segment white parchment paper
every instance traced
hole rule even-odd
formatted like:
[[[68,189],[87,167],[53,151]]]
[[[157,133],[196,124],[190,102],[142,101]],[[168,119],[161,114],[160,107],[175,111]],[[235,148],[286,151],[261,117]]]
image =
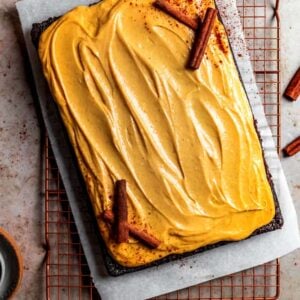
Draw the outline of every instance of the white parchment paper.
[[[63,126],[59,120],[58,112],[50,95],[45,81],[43,77],[36,50],[31,42],[30,33],[33,23],[43,21],[50,17],[59,16],[76,6],[94,3],[96,0],[24,0],[16,3],[32,68],[40,105],[51,143],[65,186],[79,234],[95,285],[103,300],[138,299],[144,299],[180,289],[271,261],[292,251],[300,246],[300,242],[296,214],[288,188],[275,147],[271,132],[266,119],[258,92],[250,61],[247,53],[241,25],[236,6],[235,0],[216,0],[224,25],[230,33],[230,41],[252,108],[262,140],[268,167],[273,177],[283,217],[285,222],[282,229],[259,235],[243,241],[226,245],[188,258],[117,277],[112,277],[108,275],[103,264],[101,252],[96,241],[97,237],[94,226],[90,222],[85,204],[88,200],[84,191],[78,174],[71,171],[75,168],[74,163],[68,154],[70,146],[64,133]]]

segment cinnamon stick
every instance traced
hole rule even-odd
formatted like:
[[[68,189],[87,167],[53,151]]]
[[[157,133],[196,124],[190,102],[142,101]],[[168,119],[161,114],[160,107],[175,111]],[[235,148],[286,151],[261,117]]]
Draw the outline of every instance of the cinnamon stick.
[[[300,136],[294,140],[290,143],[282,150],[285,155],[288,156],[292,156],[296,154],[296,153],[300,151]]]
[[[156,238],[150,234],[143,230],[138,229],[138,228],[131,224],[127,223],[127,227],[129,232],[131,236],[139,240],[145,244],[147,246],[154,249],[158,247],[159,246],[161,242]],[[115,216],[111,210],[105,210],[103,214],[103,218],[107,223],[112,224],[113,224],[115,220]]]
[[[117,216],[116,231],[117,235],[116,238],[118,243],[128,242],[129,234],[127,223],[128,223],[127,218],[128,218],[127,201],[126,184],[126,180],[118,180],[116,183],[115,190],[116,212]]]
[[[188,16],[183,12],[176,8],[166,0],[156,0],[153,4],[155,7],[163,11],[168,14],[174,18],[178,21],[189,27],[194,30],[196,30],[198,27],[198,21]]]
[[[295,102],[300,95],[300,68],[299,68],[290,82],[284,94],[286,97]]]
[[[142,241],[144,243],[150,248],[154,249],[158,247],[159,246],[161,242],[156,238],[145,231],[143,230],[141,230],[130,224],[128,224],[128,228],[131,235],[135,238]]]
[[[192,47],[190,58],[188,65],[189,68],[194,69],[194,70],[199,68],[205,52],[213,27],[215,20],[217,16],[217,10],[213,8],[208,8],[205,15],[203,23],[198,27],[195,38],[194,43]]]

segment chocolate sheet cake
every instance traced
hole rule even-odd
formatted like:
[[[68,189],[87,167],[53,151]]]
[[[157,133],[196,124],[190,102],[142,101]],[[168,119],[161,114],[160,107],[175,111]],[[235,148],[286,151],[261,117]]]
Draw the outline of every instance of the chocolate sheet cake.
[[[237,160],[241,159],[242,164],[248,164],[246,169],[242,165],[240,171],[233,175],[238,174],[242,179],[235,189],[248,190],[250,195],[251,193],[258,193],[251,197],[245,193],[242,196],[235,193],[234,185],[230,185],[222,182],[227,181],[233,173],[229,165],[227,174],[223,175],[218,184],[212,185],[208,182],[207,189],[201,187],[204,184],[206,176],[212,176],[211,179],[212,182],[214,175],[211,175],[207,169],[203,171],[197,167],[198,157],[202,158],[200,165],[207,160],[205,167],[209,167],[210,161],[215,161],[214,164],[218,170],[218,160],[226,160],[226,153],[228,157],[232,155],[231,150],[217,155],[214,148],[226,148],[226,142],[221,141],[220,144],[210,145],[209,140],[217,140],[214,132],[210,131],[209,127],[205,126],[200,129],[198,122],[202,117],[211,127],[214,125],[211,117],[199,106],[196,111],[192,105],[198,105],[196,98],[198,97],[198,94],[193,99],[188,99],[189,94],[185,94],[186,99],[192,103],[191,106],[185,107],[183,103],[182,110],[178,110],[175,115],[181,115],[184,110],[190,113],[187,118],[180,118],[174,122],[174,115],[169,111],[169,106],[160,103],[161,110],[155,111],[151,103],[144,107],[145,113],[154,118],[161,115],[172,115],[172,121],[170,121],[178,133],[182,128],[176,127],[177,122],[184,128],[185,133],[182,132],[174,138],[174,144],[176,147],[165,156],[164,149],[168,150],[168,147],[173,147],[168,144],[169,138],[163,136],[168,129],[164,128],[164,119],[158,120],[156,125],[152,122],[150,125],[154,127],[160,125],[165,130],[156,134],[161,140],[152,141],[152,138],[141,122],[146,119],[137,120],[142,115],[145,118],[142,111],[134,112],[137,103],[133,103],[130,111],[135,120],[133,123],[125,123],[127,119],[124,117],[124,124],[127,124],[128,127],[132,126],[133,131],[128,130],[125,134],[128,134],[127,140],[133,139],[131,144],[137,146],[137,157],[140,148],[143,147],[147,149],[148,157],[151,162],[146,169],[148,168],[150,172],[157,172],[165,162],[167,166],[164,167],[167,171],[162,173],[169,182],[162,185],[158,182],[156,186],[162,191],[165,189],[165,193],[157,194],[162,199],[161,201],[175,215],[178,211],[188,210],[190,217],[187,217],[188,214],[176,218],[176,220],[183,220],[182,223],[174,224],[175,221],[171,219],[172,226],[162,216],[162,209],[151,209],[147,203],[140,214],[136,195],[141,195],[141,189],[146,194],[142,196],[152,201],[149,201],[154,208],[159,204],[152,202],[153,195],[151,195],[151,187],[145,186],[139,190],[132,188],[135,185],[132,174],[117,179],[114,172],[107,167],[105,159],[103,157],[99,161],[104,162],[105,167],[102,165],[102,173],[100,178],[93,179],[94,171],[90,172],[86,166],[93,166],[94,159],[90,163],[82,149],[89,149],[84,146],[78,147],[78,144],[86,145],[86,141],[83,141],[79,136],[73,135],[71,132],[70,118],[68,117],[65,103],[57,99],[61,98],[65,101],[69,96],[66,96],[64,89],[59,85],[57,80],[61,76],[56,72],[53,78],[50,73],[49,61],[51,66],[51,60],[42,61],[47,56],[51,57],[54,54],[63,59],[63,55],[60,57],[59,48],[50,55],[47,51],[49,46],[40,46],[40,57],[44,66],[45,74],[55,101],[57,102],[62,115],[62,121],[65,123],[72,145],[75,145],[75,157],[73,158],[78,160],[81,172],[83,173],[83,185],[86,184],[92,203],[99,227],[99,232],[101,233],[105,263],[110,274],[115,276],[149,267],[197,253],[231,242],[238,241],[265,232],[281,228],[283,222],[273,185],[267,167],[264,165],[263,151],[259,142],[259,137],[247,98],[232,56],[226,33],[220,19],[214,29],[212,38],[210,39],[209,50],[206,54],[205,60],[198,71],[185,71],[184,62],[186,61],[189,48],[191,47],[191,42],[193,38],[193,32],[169,16],[159,11],[151,5],[151,1],[111,1],[111,0],[104,0],[103,8],[99,3],[93,6],[93,11],[86,7],[81,7],[60,18],[55,17],[39,24],[34,24],[32,29],[32,39],[38,49],[41,35],[49,28],[48,35],[45,35],[42,44],[52,43],[57,37],[53,35],[56,34],[55,27],[63,26],[66,22],[71,21],[68,26],[73,22],[72,17],[74,17],[74,20],[80,19],[80,16],[86,21],[79,25],[81,26],[87,22],[87,26],[91,31],[83,35],[81,31],[78,37],[74,28],[75,35],[70,38],[81,41],[75,47],[81,54],[88,53],[88,61],[83,61],[84,57],[80,55],[75,59],[79,67],[81,63],[81,72],[85,74],[84,76],[68,75],[67,69],[58,69],[63,76],[69,77],[72,82],[69,88],[79,83],[83,85],[88,85],[88,91],[97,90],[97,83],[100,87],[105,79],[111,84],[111,78],[101,77],[101,80],[96,77],[91,81],[91,74],[95,74],[95,70],[91,73],[85,71],[90,70],[99,63],[106,64],[104,59],[102,62],[99,54],[106,53],[107,56],[106,60],[110,58],[111,45],[103,48],[93,45],[92,40],[98,38],[106,43],[109,37],[108,32],[100,30],[107,27],[117,26],[114,22],[118,22],[121,19],[119,26],[125,26],[127,32],[131,38],[130,28],[126,26],[122,22],[127,24],[135,24],[135,28],[141,21],[138,17],[140,13],[143,19],[142,23],[143,31],[136,34],[145,34],[149,36],[147,47],[151,47],[151,43],[156,43],[166,51],[169,50],[164,42],[160,45],[161,37],[163,36],[163,41],[166,40],[166,32],[157,28],[167,28],[170,31],[176,32],[176,38],[172,32],[169,42],[172,42],[171,36],[175,41],[179,55],[170,59],[171,67],[168,65],[168,56],[172,55],[168,52],[168,55],[163,60],[159,60],[158,66],[163,66],[162,74],[165,70],[173,70],[174,75],[177,71],[179,75],[170,79],[178,82],[176,84],[184,87],[181,91],[175,91],[179,94],[184,90],[185,85],[192,87],[195,82],[204,89],[209,90],[207,84],[210,83],[212,89],[215,89],[213,85],[216,85],[216,93],[220,93],[219,100],[207,92],[206,99],[199,99],[208,103],[218,102],[222,98],[227,99],[222,103],[222,110],[217,110],[221,114],[225,111],[230,115],[235,110],[235,115],[241,112],[246,113],[248,121],[246,126],[241,119],[235,119],[234,124],[244,124],[237,131],[241,130],[247,137],[244,126],[252,132],[251,138],[244,139],[243,135],[236,134],[237,137],[245,142],[237,145],[253,157],[248,163],[247,156],[242,159],[238,155]],[[112,236],[111,227],[104,223],[101,214],[105,209],[110,208],[112,204],[113,187],[111,183],[107,183],[102,174],[105,174],[113,182],[118,179],[126,178],[132,190],[129,190],[129,216],[135,222],[134,224],[150,232],[163,241],[161,250],[145,249],[144,245],[141,245],[133,239],[125,246],[116,245],[114,238]],[[159,85],[161,83],[157,77],[162,75],[148,70],[149,64],[153,69],[152,60],[161,59],[156,57],[157,53],[149,51],[152,56],[150,57],[148,55],[147,60],[143,60],[143,64],[141,64],[141,55],[144,55],[144,52],[139,52],[139,48],[143,48],[143,43],[131,44],[123,39],[122,35],[118,36],[118,43],[114,47],[119,45],[121,54],[110,61],[111,66],[118,62],[118,59],[123,59],[123,54],[126,53],[127,57],[126,60],[122,60],[121,66],[126,66],[133,61],[141,71],[146,72],[147,80],[149,79],[151,88],[154,87],[154,94],[164,102],[164,92],[174,95],[173,91],[167,90],[167,88],[174,88],[170,82],[170,86]],[[226,91],[226,84],[229,84],[224,77],[221,77],[223,87],[219,86],[219,83],[211,80],[208,73],[210,72],[217,77],[229,70],[235,74],[228,80],[234,81],[233,90],[237,86],[237,94]],[[190,133],[199,139],[202,138],[205,141],[205,150],[207,150],[204,154],[203,149],[190,142],[190,148],[186,142],[183,150],[179,149],[182,145],[178,142],[178,136],[185,137]],[[120,70],[117,67],[115,73],[112,71],[112,78],[121,86],[134,84],[131,86],[131,97],[139,99],[139,105],[143,105],[142,98],[132,94],[140,92],[142,96],[144,91],[138,91],[139,89],[135,82],[117,82]],[[182,173],[189,181],[182,184],[184,190],[172,190],[172,178]],[[202,1],[201,7],[190,3],[191,10],[180,7],[182,10],[187,9],[187,14],[193,15],[194,10],[198,11],[203,14],[207,6],[214,6],[212,1]],[[217,220],[225,220],[218,225],[219,221],[213,225],[201,219],[202,222],[190,215],[190,211],[194,211],[208,219],[208,216]],[[135,134],[149,137],[149,141],[144,138],[144,142],[140,144],[138,143],[135,145],[136,139],[131,135]],[[272,210],[272,217],[270,211],[267,218],[261,216],[254,217],[264,210],[267,205]],[[215,194],[210,198],[208,196],[198,201],[195,201],[199,196],[198,191],[193,188],[199,186],[201,193],[209,195]],[[194,157],[194,163],[183,155],[188,149],[190,157],[195,148],[199,149],[195,151],[197,155]],[[248,214],[248,218],[242,220],[240,224],[230,216]],[[185,74],[191,77],[190,82],[182,84],[181,72],[191,72]],[[180,167],[177,168],[177,160],[174,165],[173,150],[176,149],[178,157],[183,163],[179,163]],[[253,220],[257,218],[257,222],[250,227],[244,223],[249,221],[253,212]],[[152,149],[161,144],[163,149],[159,149],[159,157],[156,153],[151,154]],[[203,173],[202,179],[195,182],[195,168],[199,174]],[[127,96],[118,92],[116,98],[119,97],[123,101],[128,101]],[[224,227],[227,229],[219,236],[215,227]],[[243,173],[249,170],[256,169],[245,180]],[[255,186],[263,186],[263,190],[258,198],[259,192],[256,190]],[[85,20],[93,20],[92,22],[99,22],[95,29],[93,25]],[[170,207],[170,201],[178,208],[177,212],[171,210],[174,208]],[[94,191],[98,189],[95,187],[95,182],[102,186],[101,191]],[[201,206],[204,200],[212,204],[212,206]],[[128,76],[134,77],[136,75],[129,72],[131,66],[126,70]],[[228,95],[230,94],[233,100],[231,107],[228,107],[226,101],[230,102],[231,99]],[[109,89],[105,86],[106,89],[104,94],[99,93],[105,98],[105,93],[109,93]],[[195,124],[190,128],[189,120],[192,119]],[[159,128],[153,128],[154,137]],[[201,116],[196,115],[197,111],[203,111]],[[204,127],[212,137],[207,137]],[[207,226],[207,233],[200,231]],[[245,232],[239,232],[243,230],[237,227],[245,227]],[[162,224],[161,233],[157,224]],[[155,177],[162,179],[161,173]],[[63,29],[69,32],[72,27]],[[154,179],[151,183],[155,186],[156,183]],[[91,111],[86,114],[92,117]],[[65,83],[69,84],[69,79],[66,79]],[[238,179],[232,178],[231,181],[234,182]],[[241,104],[236,102],[241,98]],[[72,120],[78,121],[78,116]],[[132,253],[126,258],[126,253]],[[135,172],[139,172],[135,165]],[[131,157],[126,157],[129,162]],[[110,24],[111,20],[117,20]],[[87,41],[84,40],[85,35],[87,37]],[[83,107],[90,104],[82,104]],[[94,110],[99,109],[95,105]],[[106,108],[100,107],[106,112]],[[78,111],[72,112],[72,116]],[[102,129],[106,123],[102,123]],[[182,178],[176,182],[182,182]],[[192,223],[186,227],[186,223]],[[80,132],[87,129],[80,129]],[[265,224],[257,227],[258,224]],[[148,79],[148,74],[152,74]],[[140,84],[143,85],[142,78]],[[225,121],[228,116],[224,116]],[[234,132],[234,128],[229,126]],[[233,159],[235,154],[233,149]],[[215,211],[210,210],[215,207]],[[133,40],[136,36],[132,35]],[[118,149],[119,154],[122,150]],[[182,70],[179,65],[182,64]],[[235,144],[230,146],[234,148]],[[165,66],[163,61],[166,60]],[[199,241],[204,239],[200,244]],[[118,17],[120,15],[125,18]],[[180,38],[178,43],[178,35]],[[182,40],[182,36],[186,37]],[[103,49],[107,49],[107,53]],[[176,71],[172,67],[175,66]],[[227,134],[226,130],[223,134]],[[137,184],[139,186],[144,183]],[[219,199],[215,195],[219,195]],[[232,199],[231,196],[236,195]],[[174,49],[171,49],[171,54]],[[115,110],[117,107],[113,106]],[[209,108],[213,110],[214,107]],[[230,139],[230,132],[228,133]],[[153,161],[151,155],[154,157]]]

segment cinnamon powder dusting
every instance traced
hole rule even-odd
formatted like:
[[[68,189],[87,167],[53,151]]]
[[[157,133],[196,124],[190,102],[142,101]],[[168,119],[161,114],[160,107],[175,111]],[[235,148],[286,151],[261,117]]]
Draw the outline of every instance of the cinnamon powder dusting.
[[[217,31],[215,35],[216,35],[216,42],[219,48],[223,53],[227,54],[229,50],[229,48],[227,44],[226,44],[224,39],[225,37],[226,36],[222,33],[218,31]]]

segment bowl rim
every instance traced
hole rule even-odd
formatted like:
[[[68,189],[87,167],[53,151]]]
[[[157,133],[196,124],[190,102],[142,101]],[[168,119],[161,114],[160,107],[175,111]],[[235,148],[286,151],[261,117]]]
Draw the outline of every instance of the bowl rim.
[[[23,260],[20,249],[15,240],[10,234],[1,227],[0,228],[0,236],[4,237],[4,238],[10,245],[14,251],[19,265],[18,272],[18,280],[16,285],[11,293],[8,298],[8,299],[12,299],[21,286],[21,282],[23,277],[23,267],[24,265]],[[5,263],[3,257],[3,256],[0,252],[0,263],[2,270],[0,274],[0,286],[4,278],[5,272]]]

